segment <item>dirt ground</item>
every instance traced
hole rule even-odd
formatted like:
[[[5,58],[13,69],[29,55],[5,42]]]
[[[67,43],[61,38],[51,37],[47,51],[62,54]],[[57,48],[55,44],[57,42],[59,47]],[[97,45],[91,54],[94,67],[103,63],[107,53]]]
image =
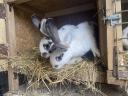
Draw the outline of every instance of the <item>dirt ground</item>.
[[[86,89],[86,87],[81,85],[79,86],[78,86],[71,84],[64,85],[60,84],[59,84],[56,86],[49,87],[49,91],[47,88],[39,89],[32,91],[32,89],[26,92],[26,86],[22,86],[20,87],[20,91],[18,92],[19,93],[13,96],[128,96],[126,93],[123,88],[121,88],[118,86],[113,85],[99,84],[96,85],[98,89],[99,90],[93,90],[93,91],[89,89]]]

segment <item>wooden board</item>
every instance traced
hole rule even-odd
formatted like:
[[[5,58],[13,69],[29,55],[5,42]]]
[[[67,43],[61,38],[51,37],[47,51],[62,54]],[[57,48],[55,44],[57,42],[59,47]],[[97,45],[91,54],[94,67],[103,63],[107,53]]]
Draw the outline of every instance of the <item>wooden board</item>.
[[[5,0],[9,3],[20,4],[27,2],[32,0]]]
[[[7,36],[7,40],[9,48],[9,57],[13,57],[16,56],[16,40],[15,37],[16,39],[15,34],[16,36],[15,31],[15,27],[14,12],[13,7],[12,7],[7,4],[5,4],[6,8],[6,19],[7,23],[6,21]],[[9,62],[8,64],[8,78],[9,82],[8,80],[9,84],[9,90],[10,92],[18,90],[19,87],[18,78],[16,78],[14,77],[14,73],[12,68]]]
[[[0,19],[0,44],[5,44],[6,42],[6,32],[5,23],[5,19]]]
[[[114,38],[120,39],[118,38],[122,38],[122,25],[121,24],[116,26],[117,37]],[[120,41],[117,41],[117,45],[118,51],[117,49],[118,53],[120,52],[123,52],[123,47],[122,40],[118,40]],[[118,61],[118,66],[123,65],[124,65],[123,60],[123,54],[117,54],[118,56],[117,55]],[[121,1],[117,1],[115,2],[116,6],[115,5],[116,12],[120,12],[121,10]],[[125,67],[118,67],[117,71],[118,70],[125,70]],[[119,14],[121,18],[119,22],[120,24],[122,22],[122,18],[121,14]]]
[[[113,53],[114,39],[113,32],[113,28],[114,27],[110,26],[110,24],[107,24],[107,58],[108,70],[113,70]],[[106,0],[106,16],[109,16],[113,14],[113,7],[112,0]]]
[[[94,3],[97,1],[93,0],[32,0],[32,1],[22,4],[28,6],[29,6],[38,10],[42,11],[42,13],[55,11],[64,9],[73,7],[78,6],[89,3],[92,2],[90,3]]]
[[[100,12],[98,15],[98,19],[99,29],[99,37],[100,49],[101,55],[103,59],[104,65],[107,66],[107,38],[106,35],[107,37],[106,30],[106,26],[102,18],[103,18],[104,14],[102,12],[104,11],[102,10],[105,6],[105,1],[103,0],[98,0],[97,5],[97,7]]]
[[[45,17],[52,17],[65,15],[75,13],[86,11],[92,10],[96,8],[96,6],[94,4],[90,3],[88,4],[86,4],[74,7],[61,10],[59,10],[51,12],[45,13]]]
[[[114,77],[113,76],[112,72],[113,73],[112,71],[107,71],[107,82],[108,84],[112,84],[116,85],[125,86],[127,82],[126,80],[120,80]]]
[[[3,0],[0,0],[0,3],[3,3]]]

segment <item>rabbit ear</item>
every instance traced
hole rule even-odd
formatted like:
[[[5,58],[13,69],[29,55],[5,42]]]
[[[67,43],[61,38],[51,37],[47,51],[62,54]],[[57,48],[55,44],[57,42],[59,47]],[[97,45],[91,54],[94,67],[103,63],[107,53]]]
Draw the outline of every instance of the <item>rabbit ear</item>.
[[[49,20],[48,18],[45,25],[46,31],[48,35],[52,40],[54,43],[56,48],[58,48],[62,49],[67,50],[68,46],[67,46],[63,44],[61,44],[60,38],[58,32],[58,30],[53,20],[54,19],[49,18]]]
[[[39,20],[35,14],[34,14],[31,16],[32,22],[36,28],[37,27],[39,29],[40,29],[40,25],[41,21]]]

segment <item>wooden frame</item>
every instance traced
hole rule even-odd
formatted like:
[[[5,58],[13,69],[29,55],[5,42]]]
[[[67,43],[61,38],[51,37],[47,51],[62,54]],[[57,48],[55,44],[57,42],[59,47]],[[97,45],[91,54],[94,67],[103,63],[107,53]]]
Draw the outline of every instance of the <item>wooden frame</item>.
[[[6,3],[5,5],[6,9],[6,24],[7,36],[7,40],[9,48],[9,55],[8,56],[9,58],[12,57],[16,56],[16,43],[15,34],[16,36],[15,31],[15,27],[14,12],[13,7]],[[10,61],[8,64],[8,78],[9,82],[8,80],[9,84],[9,95],[8,93],[5,95],[9,96],[8,95],[10,96],[10,93],[14,91],[18,90],[19,86],[18,78],[15,78],[14,73],[13,67],[12,69],[10,62],[11,63]]]
[[[16,4],[21,4],[32,0],[6,0],[6,2]]]
[[[114,41],[113,36],[114,38],[113,33],[113,26],[110,26],[108,23],[106,27],[107,27],[107,60],[108,70],[113,70],[113,51]],[[106,0],[106,16],[109,16],[113,14],[113,7],[112,0]]]
[[[119,80],[113,76],[112,72],[114,68],[113,67],[114,58],[113,57],[114,39],[115,38],[114,29],[112,25],[111,27],[108,23],[107,26],[104,26],[104,23],[102,19],[100,18],[103,18],[103,14],[102,14],[97,18],[99,18],[100,32],[100,40],[107,39],[100,43],[101,48],[106,47],[105,52],[105,55],[102,51],[101,54],[106,56],[103,58],[108,67],[107,76],[107,83],[110,84],[121,85],[125,85],[125,80]],[[5,26],[5,19],[1,18],[3,19],[0,18],[0,44],[7,44],[8,41],[9,49],[9,57],[12,57],[16,55],[16,44],[15,29],[15,25],[14,12],[13,7],[6,3],[6,19],[7,21]],[[89,4],[85,5],[69,8],[62,10],[57,11],[49,12],[44,15],[47,17],[52,17],[64,15],[82,11],[94,9],[96,7],[92,4]],[[8,69],[9,87],[9,92],[11,92],[15,91],[19,89],[18,78],[15,78],[14,73],[14,71],[10,64],[8,65]],[[113,14],[114,10],[116,7],[116,11],[121,11],[120,1],[118,0],[116,3],[117,6],[115,7],[112,2],[112,0],[106,0],[106,16],[114,15]],[[21,4],[29,1],[31,0],[7,0],[7,2],[17,4]],[[119,26],[115,27],[117,31],[117,37],[120,38],[122,37],[121,30],[122,32],[122,27],[121,25],[117,25]],[[28,6],[15,6],[24,10],[28,9],[27,10],[32,13],[34,12],[32,8]],[[122,43],[120,42],[118,42],[119,50],[122,51]],[[102,4],[100,4],[100,0],[98,0],[98,6],[99,6],[98,10],[102,9]],[[123,58],[120,56],[118,56],[118,60],[119,63],[121,59],[119,59],[119,58]],[[104,78],[104,80],[100,82],[102,82],[106,83],[106,78]],[[102,37],[105,34],[107,36],[106,38]],[[104,46],[104,41],[107,43],[106,44],[106,46]],[[3,3],[3,0],[0,0],[0,3]],[[119,70],[124,70],[121,68],[119,68]],[[38,11],[38,12],[39,14],[42,12]],[[3,60],[0,61],[0,62],[2,61],[3,63]],[[6,33],[7,31],[7,35]]]
[[[74,7],[61,10],[51,12],[45,13],[45,17],[53,17],[65,15],[74,13],[79,12],[86,11],[87,10],[91,10],[96,8],[94,4],[88,3],[90,4],[86,4],[79,6]]]

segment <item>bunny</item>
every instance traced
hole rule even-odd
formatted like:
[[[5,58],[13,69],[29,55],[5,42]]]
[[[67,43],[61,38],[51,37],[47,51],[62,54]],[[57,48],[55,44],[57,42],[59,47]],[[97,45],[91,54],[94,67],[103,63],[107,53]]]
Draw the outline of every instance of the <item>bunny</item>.
[[[80,57],[82,56],[90,50],[91,50],[95,58],[96,56],[100,57],[100,53],[96,45],[96,43],[95,39],[93,35],[94,34],[93,31],[93,27],[91,25],[90,26],[88,22],[83,22],[81,23],[76,26],[78,28],[76,28],[72,30],[72,35],[71,33],[72,38],[69,44],[70,46],[67,51],[63,52],[61,50],[57,50],[57,49],[53,52],[51,53],[50,58],[50,62],[53,68],[55,69],[59,69],[63,68],[64,65],[69,63],[73,59],[78,58],[77,60],[80,61],[79,60],[79,56]],[[75,62],[76,60],[73,60]]]
[[[123,41],[123,46],[125,50],[128,50],[128,28],[127,26],[124,30],[123,28],[123,36],[122,36],[123,38],[122,43]]]
[[[47,37],[51,38],[54,43],[54,46],[52,47],[58,48],[62,50],[66,51],[69,46],[66,44],[62,44],[62,43],[59,36],[58,31],[58,30],[53,19],[51,18],[46,18],[48,19],[44,18],[41,20],[40,21],[34,13],[31,17],[33,25],[38,28],[41,32],[42,33]]]
[[[42,57],[48,58],[50,55],[50,53],[54,51],[56,49],[52,46],[54,46],[54,42],[49,38],[47,37],[43,37],[40,42],[39,47],[41,54]],[[72,35],[72,30],[78,27],[75,26],[73,25],[65,25],[61,27],[58,31],[61,42],[65,43],[65,41],[68,45],[69,44],[72,38],[71,39]]]

